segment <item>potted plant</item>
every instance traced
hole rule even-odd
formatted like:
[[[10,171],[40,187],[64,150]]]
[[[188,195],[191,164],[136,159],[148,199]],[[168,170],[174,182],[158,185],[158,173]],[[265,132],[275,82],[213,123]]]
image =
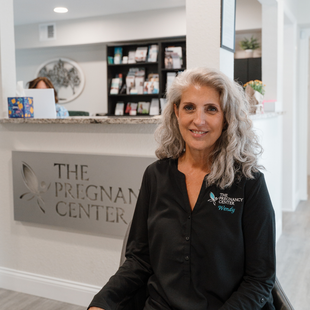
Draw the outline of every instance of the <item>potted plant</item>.
[[[244,38],[244,40],[240,41],[240,45],[241,49],[245,50],[245,52],[249,54],[251,58],[253,56],[253,52],[254,50],[259,48],[260,46],[258,39],[252,36],[251,37],[250,39]]]
[[[264,86],[265,88],[265,86],[261,81],[257,80],[252,80],[243,85],[243,86],[250,105],[250,113],[255,114],[264,112],[263,111],[263,103],[262,105],[263,100],[263,96],[265,92]]]

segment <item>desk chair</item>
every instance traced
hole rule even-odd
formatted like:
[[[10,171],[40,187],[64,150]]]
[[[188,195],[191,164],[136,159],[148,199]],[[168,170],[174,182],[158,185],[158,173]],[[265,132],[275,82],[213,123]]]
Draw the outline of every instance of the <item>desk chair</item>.
[[[275,283],[272,293],[274,301],[274,305],[276,310],[294,310],[294,309],[288,298],[285,293],[277,277]],[[146,287],[143,287],[138,290],[136,294],[130,302],[126,306],[125,310],[143,310],[144,304],[146,299],[148,295]],[[130,229],[131,225],[131,221],[129,224],[124,238],[122,250],[121,254],[120,265],[124,264],[125,259],[126,247],[128,239]]]
[[[83,111],[75,111],[69,110],[68,112],[70,117],[75,116],[89,116],[89,112]]]

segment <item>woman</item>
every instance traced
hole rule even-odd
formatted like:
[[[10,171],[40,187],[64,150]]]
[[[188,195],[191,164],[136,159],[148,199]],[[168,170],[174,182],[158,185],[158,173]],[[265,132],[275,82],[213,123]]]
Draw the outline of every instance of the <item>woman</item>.
[[[148,167],[145,172],[135,211],[127,245],[126,260],[117,272],[94,298],[89,309],[103,309],[108,310],[121,309],[140,287],[147,283],[149,297],[146,301],[144,310],[154,309],[193,310],[274,309],[271,293],[275,279],[275,232],[274,213],[264,179],[257,161],[261,148],[252,129],[252,125],[247,113],[247,102],[242,88],[221,73],[203,68],[199,68],[185,71],[176,78],[167,95],[167,106],[163,114],[162,122],[155,133],[159,144],[156,154],[159,160]]]
[[[56,106],[56,112],[57,118],[67,118],[69,115],[68,110],[66,109],[62,106],[58,104],[58,96],[56,91],[52,83],[48,78],[44,77],[39,77],[27,83],[30,90],[31,89],[35,88],[39,89],[43,89],[50,88],[54,89],[55,98]]]

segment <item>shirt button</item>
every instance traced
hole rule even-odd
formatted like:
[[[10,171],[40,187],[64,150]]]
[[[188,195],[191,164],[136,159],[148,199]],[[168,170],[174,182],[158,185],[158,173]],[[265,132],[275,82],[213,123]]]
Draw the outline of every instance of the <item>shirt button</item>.
[[[185,260],[188,261],[189,260],[189,256],[185,256]]]
[[[263,298],[262,297],[260,301],[261,303],[265,302],[265,299]]]
[[[188,236],[185,238],[187,242],[188,241],[189,241],[190,238]]]
[[[188,216],[188,219],[191,219],[191,216]]]

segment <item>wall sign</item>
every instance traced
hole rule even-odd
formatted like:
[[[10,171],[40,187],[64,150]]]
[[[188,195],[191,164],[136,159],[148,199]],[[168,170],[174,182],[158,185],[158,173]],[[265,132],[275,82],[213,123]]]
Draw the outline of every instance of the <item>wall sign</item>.
[[[234,53],[235,51],[235,31],[236,9],[236,0],[222,0],[221,5],[221,47],[225,49]]]
[[[156,160],[155,158],[98,155],[50,153],[12,151],[13,173],[14,207],[14,220],[37,223],[108,235],[124,236],[128,225],[132,218],[144,171],[147,166]]]
[[[50,79],[54,86],[58,94],[59,103],[66,103],[72,101],[78,97],[82,93],[84,86],[84,75],[82,70],[79,65],[75,62],[69,59],[65,58],[57,58],[48,61],[40,65],[36,73],[36,77],[46,77]]]

